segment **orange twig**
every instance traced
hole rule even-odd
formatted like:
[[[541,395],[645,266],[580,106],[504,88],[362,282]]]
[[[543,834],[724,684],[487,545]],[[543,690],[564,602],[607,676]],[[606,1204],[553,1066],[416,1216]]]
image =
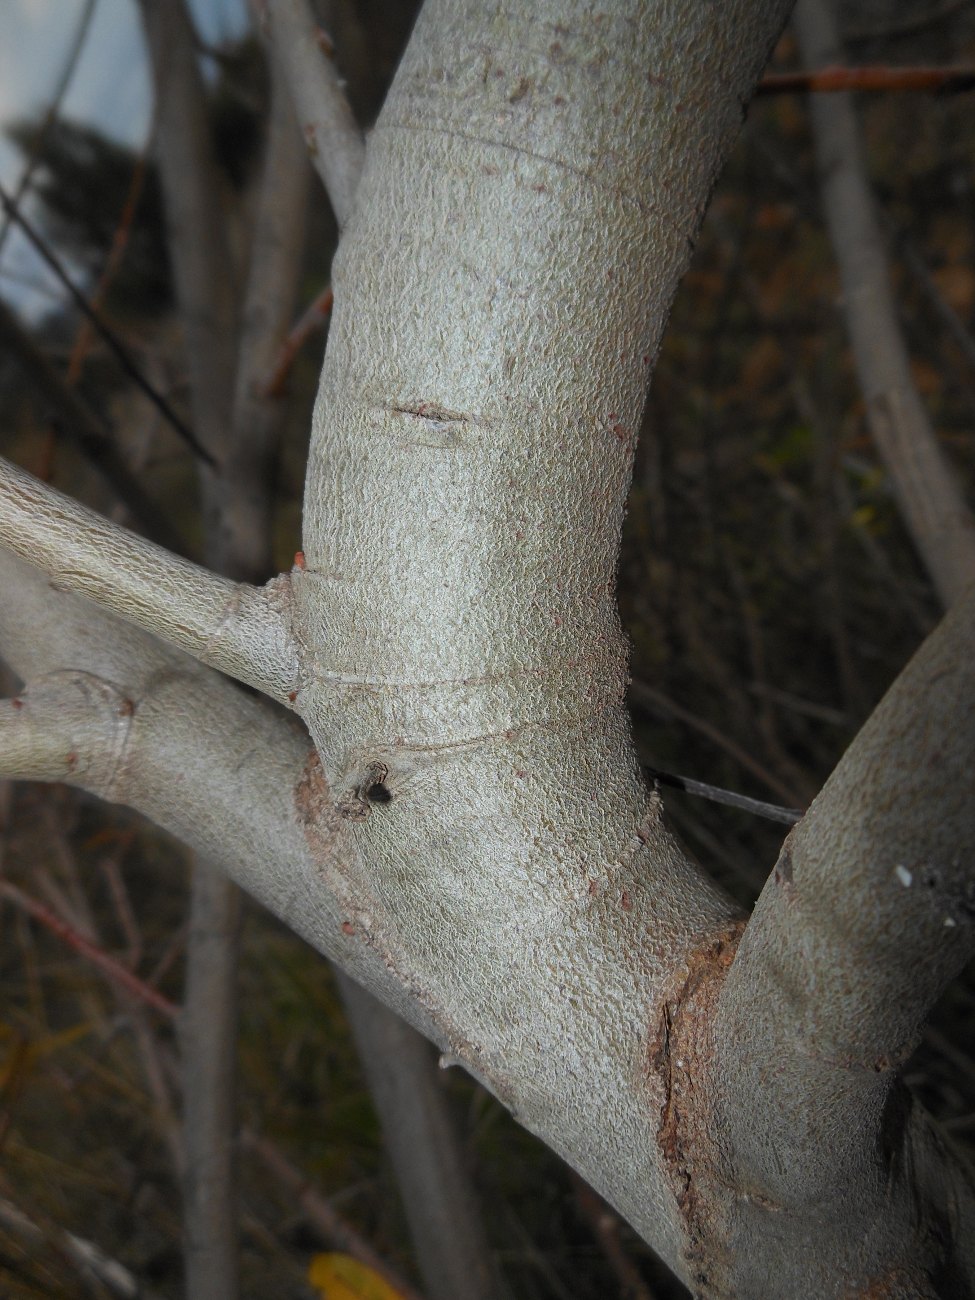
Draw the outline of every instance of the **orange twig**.
[[[122,263],[128,245],[135,216],[142,193],[147,172],[146,155],[144,150],[136,160],[125,201],[113,234],[111,247],[95,289],[88,302],[94,312],[100,311],[110,286]],[[69,386],[76,384],[81,374],[85,357],[90,349],[95,330],[89,317],[83,317],[73,344],[66,377]]]
[[[111,980],[133,995],[171,1019],[175,1019],[180,1010],[179,1006],[148,984],[58,916],[54,911],[9,881],[0,880],[0,893],[49,930],[70,947],[81,954]]]
[[[326,286],[312,301],[295,324],[281,345],[273,369],[261,388],[260,393],[265,398],[279,397],[299,351],[308,337],[321,327],[332,311],[334,298],[331,286]]]
[[[957,93],[975,88],[975,66],[930,67],[843,66],[836,65],[813,71],[801,71],[768,74],[759,82],[756,93],[762,95],[799,92],[829,93],[854,90],[869,91],[932,91]]]

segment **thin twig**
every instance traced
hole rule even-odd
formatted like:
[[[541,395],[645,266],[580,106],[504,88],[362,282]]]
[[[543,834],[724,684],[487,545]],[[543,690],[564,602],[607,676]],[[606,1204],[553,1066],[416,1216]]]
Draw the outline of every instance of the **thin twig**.
[[[581,1177],[573,1173],[571,1179],[578,1207],[590,1226],[619,1283],[621,1300],[655,1300],[654,1293],[644,1279],[637,1265],[625,1248],[620,1238],[621,1223],[618,1217],[603,1200]]]
[[[167,223],[167,242],[184,339],[191,408],[198,431],[220,459],[220,473],[200,473],[205,558],[213,569],[236,579],[263,580],[272,568],[270,512],[271,454],[285,413],[280,403],[270,409],[253,395],[257,382],[293,312],[302,246],[302,221],[307,195],[307,167],[287,91],[272,77],[272,106],[242,305],[236,287],[243,280],[226,237],[226,218],[209,99],[195,52],[194,21],[184,0],[144,0],[142,8],[157,103],[156,151]],[[184,1170],[182,1180],[185,1289],[188,1300],[234,1300],[239,1294],[239,1183],[235,1167],[237,1040],[242,899],[238,886],[202,854],[195,862],[192,877],[183,1018],[181,1022]]]
[[[0,1201],[0,1226],[25,1245],[35,1257],[39,1250],[48,1247],[77,1271],[87,1293],[106,1294],[125,1300],[151,1300],[157,1293],[147,1290],[138,1278],[121,1263],[107,1254],[98,1246],[50,1222],[42,1226],[4,1196]]]
[[[167,399],[152,386],[114,333],[91,307],[86,297],[75,285],[54,253],[5,190],[0,185],[0,205],[16,222],[39,254],[55,274],[81,312],[91,321],[93,327],[109,348],[126,374],[152,402],[172,427],[200,458],[212,467],[216,467],[216,461],[172,408]]]
[[[843,288],[844,313],[871,434],[892,481],[904,522],[946,609],[964,594],[975,576],[975,518],[967,506],[957,474],[946,457],[912,377],[910,359],[899,322],[876,205],[863,160],[860,130],[851,96],[812,97],[810,107],[822,199]],[[831,0],[799,0],[793,18],[804,63],[813,66],[842,54]]]
[[[329,1241],[355,1257],[382,1276],[406,1300],[422,1300],[420,1294],[393,1271],[363,1237],[337,1212],[270,1140],[245,1129],[241,1134],[242,1145],[258,1154],[269,1169],[291,1192],[309,1221],[317,1227]],[[127,993],[166,1016],[170,1020],[176,1020],[180,1013],[180,1007],[82,935],[41,903],[5,879],[0,879],[0,893],[78,952]]]
[[[723,805],[737,808],[768,820],[790,825],[796,824],[804,814],[802,809],[781,807],[687,777],[668,773],[644,764],[643,770],[655,785],[664,785]]]
[[[110,286],[121,266],[128,247],[133,223],[143,191],[147,173],[146,146],[137,158],[122,209],[112,237],[111,247],[89,303],[95,312],[99,312],[104,303]],[[74,385],[80,377],[86,355],[90,347],[94,329],[91,319],[86,315],[80,324],[71,351],[66,378],[69,385]]]
[[[239,1137],[243,1148],[256,1154],[284,1187],[310,1223],[318,1229],[329,1243],[354,1257],[381,1276],[405,1300],[423,1300],[418,1291],[395,1273],[373,1248],[344,1217],[340,1215],[310,1183],[301,1171],[293,1165],[274,1143],[244,1127]]]
[[[126,962],[129,967],[134,970],[141,960],[143,949],[142,934],[120,868],[120,861],[134,838],[134,832],[125,832],[123,844],[118,854],[101,858],[99,865],[106,882],[120,927],[125,937],[128,947]]]
[[[75,72],[90,26],[97,0],[88,0],[79,18],[74,37],[49,105],[34,139],[26,166],[18,181],[13,197],[15,207],[27,192],[37,168],[40,164],[48,138],[60,112],[61,106]],[[7,213],[0,229],[0,251],[5,243],[11,226],[11,214]]]
[[[765,683],[755,681],[748,684],[748,690],[755,695],[761,696],[797,714],[828,723],[835,726],[850,726],[850,716],[846,711],[805,699],[787,691],[777,688]]]
[[[975,368],[975,339],[956,310],[945,297],[917,247],[904,231],[898,228],[888,212],[880,212],[881,220],[889,236],[904,259],[906,265],[941,321],[946,330],[971,367]]]
[[[273,367],[261,387],[260,395],[265,398],[276,398],[282,395],[285,382],[304,343],[330,316],[334,302],[334,295],[330,284],[320,291],[300,316],[280,346]]]
[[[674,717],[707,737],[782,798],[791,801],[794,796],[789,786],[755,759],[749,752],[707,720],[687,709],[656,688],[641,680],[635,679],[630,682],[630,697],[637,706],[650,712]]]
[[[481,1206],[468,1172],[462,1141],[445,1100],[442,1074],[435,1066],[431,1048],[418,1032],[343,973],[337,971],[337,983],[383,1133],[385,1147],[399,1185],[421,1275],[431,1300],[509,1300],[510,1293],[492,1255],[483,1225]]]
[[[74,443],[153,540],[170,550],[186,554],[186,544],[160,507],[148,496],[123,459],[113,438],[101,420],[79,394],[75,392],[52,365],[6,304],[0,301],[0,338],[18,358],[32,392],[53,410],[52,423],[58,434]]]
[[[800,92],[831,93],[846,91],[935,91],[939,93],[958,93],[975,89],[975,67],[968,65],[945,67],[894,67],[873,65],[855,66],[836,65],[814,70],[766,74],[756,88],[756,95],[765,95]]]
[[[306,0],[262,0],[265,25],[276,53],[286,71],[287,81],[312,161],[328,193],[339,227],[344,226],[351,212],[365,154],[363,137],[352,112],[326,45],[319,38],[319,30]]]
[[[135,975],[125,966],[89,940],[42,903],[6,879],[0,879],[0,894],[15,904],[33,919],[43,925],[65,943],[86,958],[109,979],[171,1019],[179,1015],[179,1006]]]

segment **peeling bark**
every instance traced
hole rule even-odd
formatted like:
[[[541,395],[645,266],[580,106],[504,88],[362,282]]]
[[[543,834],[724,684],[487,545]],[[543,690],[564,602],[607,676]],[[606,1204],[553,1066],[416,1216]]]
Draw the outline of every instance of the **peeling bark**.
[[[687,1280],[704,1294],[712,1295],[714,1274],[726,1271],[728,1245],[724,1235],[723,1201],[728,1191],[717,1174],[721,1163],[720,1136],[714,1111],[714,1019],[720,992],[746,926],[743,919],[724,928],[688,954],[680,985],[665,1000],[659,1024],[649,1049],[650,1070],[659,1078],[665,1099],[656,1138],[677,1200],[685,1236],[683,1259]]]

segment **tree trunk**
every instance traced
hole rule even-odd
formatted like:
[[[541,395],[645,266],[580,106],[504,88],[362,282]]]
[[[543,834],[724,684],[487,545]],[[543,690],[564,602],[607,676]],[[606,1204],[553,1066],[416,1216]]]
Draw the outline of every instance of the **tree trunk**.
[[[925,1118],[908,1114],[894,1075],[935,995],[973,950],[970,853],[975,687],[971,678],[972,599],[962,602],[909,668],[794,835],[749,925],[671,837],[634,755],[624,703],[627,659],[612,594],[623,507],[649,368],[715,174],[788,5],[784,0],[646,6],[634,0],[597,15],[581,0],[508,12],[467,0],[429,0],[377,125],[334,270],[336,309],[315,417],[306,488],[304,550],[293,570],[260,591],[218,581],[131,540],[10,470],[0,477],[0,538],[65,583],[288,702],[310,728],[316,751],[278,715],[129,628],[105,651],[110,622],[61,594],[57,616],[28,581],[7,635],[12,660],[43,672],[25,625],[51,627],[53,662],[106,676],[138,703],[126,712],[83,680],[43,682],[3,718],[22,758],[43,750],[44,772],[64,774],[51,733],[71,719],[92,757],[78,779],[134,804],[226,864],[246,887],[474,1074],[619,1209],[700,1296],[971,1295],[971,1186]],[[73,714],[44,702],[53,687],[77,700]]]

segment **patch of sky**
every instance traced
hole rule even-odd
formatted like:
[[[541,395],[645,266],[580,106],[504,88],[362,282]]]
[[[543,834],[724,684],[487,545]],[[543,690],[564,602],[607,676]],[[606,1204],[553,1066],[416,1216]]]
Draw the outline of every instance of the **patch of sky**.
[[[93,125],[117,141],[141,148],[151,125],[152,91],[136,0],[97,0],[87,36],[62,104],[61,116]],[[62,75],[87,0],[0,0],[0,180],[8,193],[15,190],[24,167],[23,155],[5,138],[4,127],[14,120],[42,116]],[[35,319],[63,299],[63,292],[21,233],[13,229],[0,251],[0,294],[28,317]],[[199,33],[204,45],[217,45],[241,35],[250,22],[246,0],[188,0]],[[213,61],[203,59],[204,75],[213,75]]]

